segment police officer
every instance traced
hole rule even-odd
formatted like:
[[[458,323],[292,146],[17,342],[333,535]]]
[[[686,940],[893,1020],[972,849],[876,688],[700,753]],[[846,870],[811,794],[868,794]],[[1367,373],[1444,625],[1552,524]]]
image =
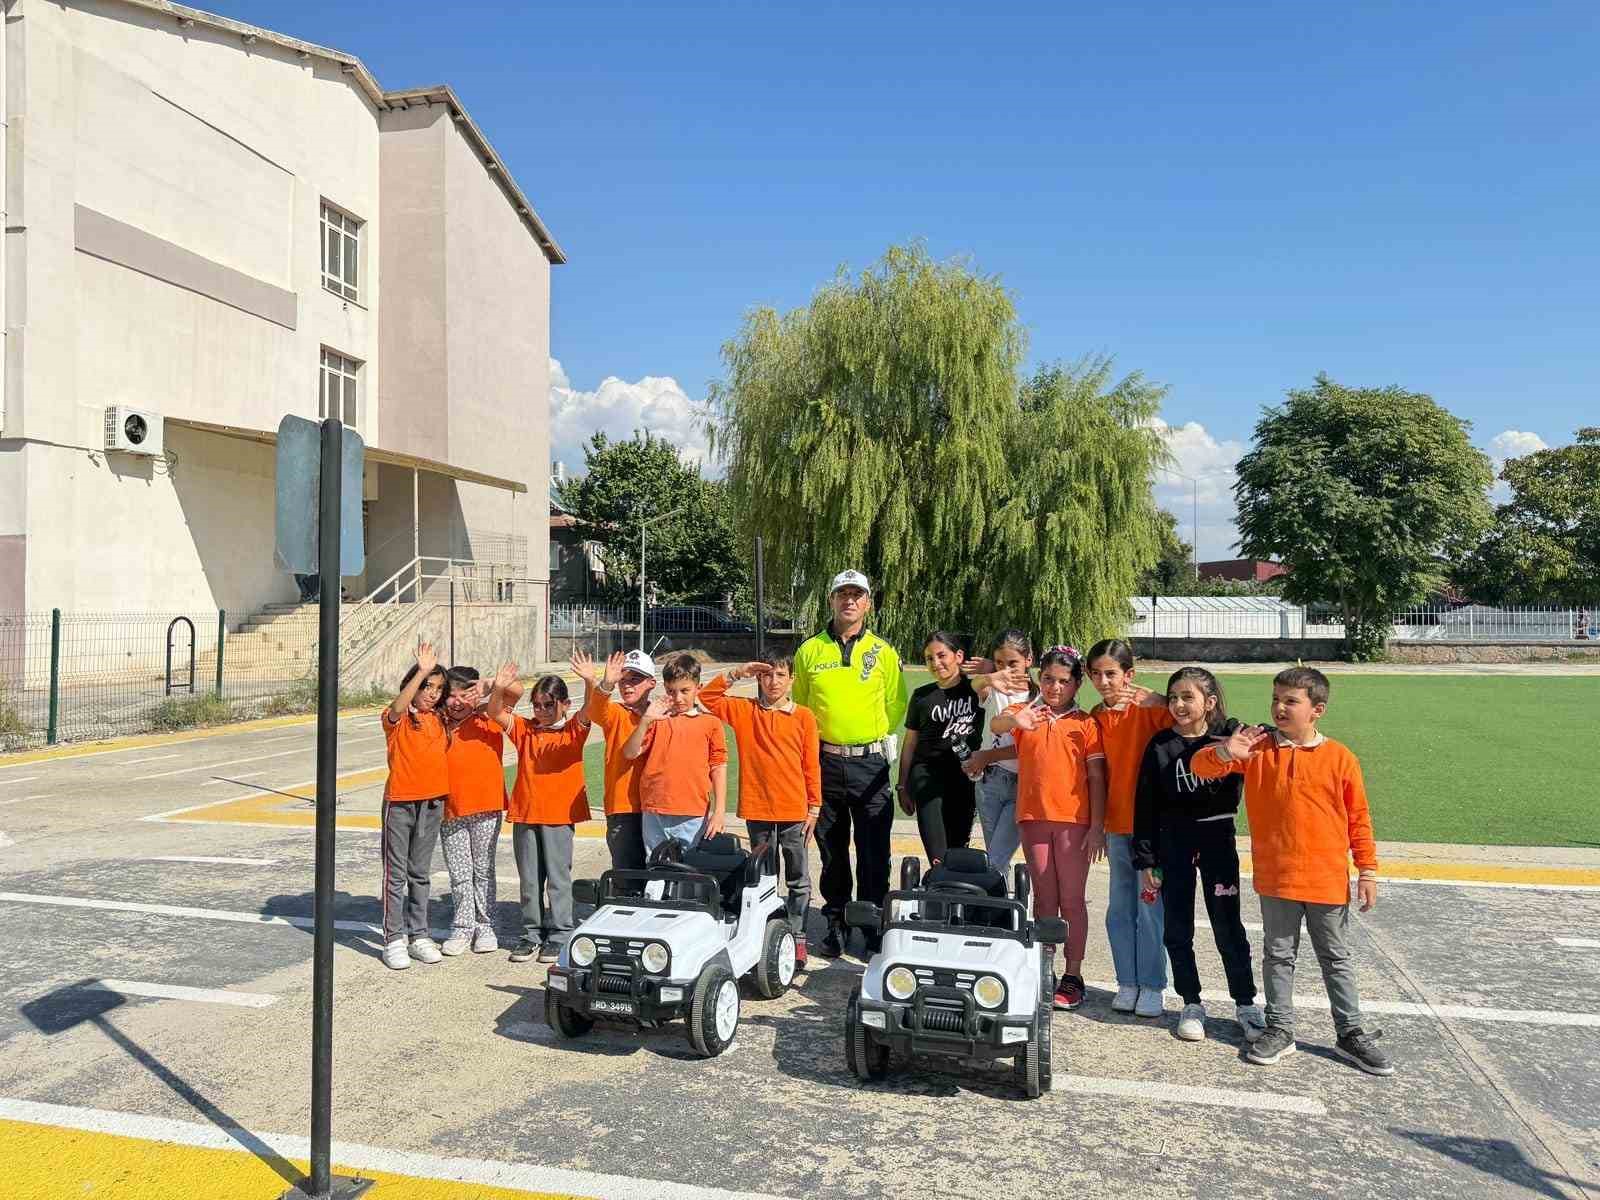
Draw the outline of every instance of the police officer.
[[[833,619],[826,628],[800,646],[795,656],[793,699],[815,713],[821,742],[822,807],[815,829],[821,863],[820,888],[828,931],[818,950],[831,958],[843,953],[848,934],[843,915],[851,896],[850,845],[853,825],[857,861],[855,887],[857,898],[883,905],[888,891],[894,801],[890,775],[891,735],[904,720],[909,697],[898,654],[889,644],[866,629],[873,601],[867,576],[850,569],[835,576],[829,589]],[[868,951],[876,950],[876,931],[868,933]]]

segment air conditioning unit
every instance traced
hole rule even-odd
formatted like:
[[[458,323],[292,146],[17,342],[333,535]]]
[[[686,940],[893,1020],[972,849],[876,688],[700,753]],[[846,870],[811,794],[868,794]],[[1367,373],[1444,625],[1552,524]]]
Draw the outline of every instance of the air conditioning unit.
[[[159,456],[163,454],[163,419],[160,413],[118,405],[106,407],[104,421],[104,448],[108,451],[118,451],[134,455]]]

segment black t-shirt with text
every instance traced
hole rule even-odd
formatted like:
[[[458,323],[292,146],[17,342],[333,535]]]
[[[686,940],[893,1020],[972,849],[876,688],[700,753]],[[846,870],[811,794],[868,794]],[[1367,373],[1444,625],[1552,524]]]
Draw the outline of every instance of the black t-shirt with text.
[[[970,681],[964,677],[953,687],[945,690],[936,682],[919,687],[910,698],[906,719],[906,729],[918,733],[913,760],[928,760],[948,753],[962,759],[978,748],[982,734],[982,704]]]

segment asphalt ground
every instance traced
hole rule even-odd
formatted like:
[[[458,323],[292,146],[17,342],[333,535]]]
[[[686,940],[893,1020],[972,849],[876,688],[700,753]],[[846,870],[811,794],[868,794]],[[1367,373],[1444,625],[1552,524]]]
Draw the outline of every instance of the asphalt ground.
[[[1161,1021],[1111,1013],[1102,868],[1090,874],[1089,1002],[1055,1018],[1056,1091],[1037,1102],[1022,1100],[1006,1069],[905,1062],[883,1084],[860,1085],[845,1068],[841,1015],[862,962],[853,955],[805,973],[787,996],[767,1003],[747,991],[737,1046],[715,1061],[694,1060],[679,1025],[642,1033],[604,1026],[582,1041],[560,1042],[542,1021],[543,966],[506,960],[519,923],[509,840],[498,854],[500,951],[392,973],[380,964],[376,820],[384,746],[373,714],[341,720],[334,1080],[336,1159],[400,1177],[430,1176],[443,1192],[382,1185],[372,1195],[574,1195],[984,1198],[1130,1190],[1145,1195],[1600,1197],[1600,887],[1496,883],[1462,862],[1459,882],[1387,882],[1378,909],[1356,921],[1355,949],[1364,1002],[1399,1070],[1388,1080],[1366,1076],[1333,1054],[1333,1029],[1309,945],[1298,979],[1300,1053],[1269,1069],[1245,1064],[1216,953],[1202,928],[1196,946],[1211,999],[1207,1041],[1189,1045],[1173,1037],[1176,998]],[[159,1195],[276,1196],[294,1177],[308,1123],[312,858],[309,784],[315,772],[312,727],[282,725],[0,765],[0,1143],[7,1146],[8,1196],[138,1196],[160,1170],[177,1170]],[[250,1185],[224,1185],[201,1145],[260,1168]],[[606,863],[601,839],[579,836],[577,875],[596,875]],[[451,908],[440,855],[431,923],[447,927]],[[88,1175],[112,1160],[124,1165],[89,1186]],[[1252,892],[1245,920],[1260,922]]]

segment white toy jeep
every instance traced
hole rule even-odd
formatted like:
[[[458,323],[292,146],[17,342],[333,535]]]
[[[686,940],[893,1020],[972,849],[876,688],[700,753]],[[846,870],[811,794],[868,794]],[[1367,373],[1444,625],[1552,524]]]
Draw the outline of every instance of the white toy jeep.
[[[565,1038],[585,1035],[597,1019],[652,1025],[684,1016],[689,1044],[700,1055],[714,1058],[734,1042],[740,1015],[739,980],[749,973],[760,996],[775,999],[788,989],[796,973],[796,939],[778,891],[777,847],[763,843],[752,854],[727,833],[688,848],[674,840],[659,846],[645,870],[607,870],[600,879],[574,882],[575,899],[595,905],[595,911],[575,929],[548,974],[545,997],[547,1023]]]
[[[912,856],[902,863],[901,889],[889,893],[883,909],[866,901],[849,904],[846,922],[880,932],[883,942],[848,1001],[845,1024],[846,1058],[852,1072],[863,1080],[879,1080],[887,1073],[893,1053],[945,1056],[962,1060],[1014,1058],[1016,1080],[1031,1099],[1050,1090],[1054,976],[1046,948],[1065,943],[1067,930],[1062,918],[1028,918],[1029,884],[1025,866],[1016,866],[1014,893],[1007,895],[1005,878],[978,849],[954,848],[922,879],[919,860]]]

